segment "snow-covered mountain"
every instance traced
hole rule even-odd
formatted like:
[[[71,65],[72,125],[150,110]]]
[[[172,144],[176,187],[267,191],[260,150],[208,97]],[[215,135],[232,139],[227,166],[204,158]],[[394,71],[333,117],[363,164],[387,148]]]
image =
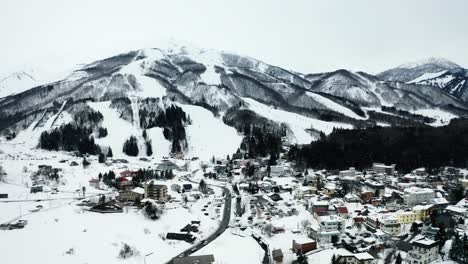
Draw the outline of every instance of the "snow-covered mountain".
[[[139,136],[139,142],[143,146],[141,135],[142,129],[147,129],[154,149],[166,153],[170,151],[171,145],[167,131],[175,128],[166,126],[160,114],[168,110],[177,112],[179,107],[189,118],[183,122],[187,138],[181,143],[183,151],[208,157],[233,153],[240,144],[245,127],[261,124],[284,132],[291,143],[307,143],[317,138],[320,132],[329,133],[335,128],[348,128],[381,125],[436,125],[445,124],[453,117],[468,115],[468,105],[444,86],[443,89],[424,82],[426,77],[411,82],[425,73],[428,78],[438,78],[460,66],[441,60],[431,60],[429,64],[416,64],[404,66],[376,76],[365,73],[342,70],[327,73],[303,74],[281,68],[249,57],[223,52],[176,45],[165,48],[144,49],[121,54],[82,66],[63,79],[22,91],[12,92],[0,99],[0,130],[19,133],[18,140],[31,140],[31,146],[36,145],[40,133],[81,117],[83,111],[98,111],[104,116],[101,125],[109,130],[108,136],[97,139],[98,144],[112,147],[117,155],[123,155],[121,150],[123,142],[131,135]],[[438,74],[429,76],[432,71]],[[8,84],[7,88],[16,89]]]
[[[456,64],[448,60],[440,58],[431,58],[421,61],[402,65],[396,68],[385,71],[377,75],[381,80],[405,82],[409,84],[417,84],[437,87],[458,98],[465,102],[468,102],[468,75],[467,70]]]

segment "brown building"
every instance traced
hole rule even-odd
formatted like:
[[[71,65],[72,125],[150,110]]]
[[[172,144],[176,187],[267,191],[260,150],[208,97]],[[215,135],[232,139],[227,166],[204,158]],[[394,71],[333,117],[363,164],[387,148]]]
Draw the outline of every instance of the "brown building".
[[[272,256],[275,262],[279,263],[283,262],[283,253],[281,249],[276,249],[272,251]]]
[[[292,249],[292,250],[296,255],[299,251],[300,252],[303,254],[304,254],[310,251],[317,249],[317,245],[316,241],[312,240],[303,241],[299,241],[293,240]]]
[[[150,183],[145,183],[144,186],[144,197],[147,198],[153,199],[158,201],[163,202],[167,201],[168,197],[167,193],[168,189],[166,185],[154,184],[153,181],[148,182]]]

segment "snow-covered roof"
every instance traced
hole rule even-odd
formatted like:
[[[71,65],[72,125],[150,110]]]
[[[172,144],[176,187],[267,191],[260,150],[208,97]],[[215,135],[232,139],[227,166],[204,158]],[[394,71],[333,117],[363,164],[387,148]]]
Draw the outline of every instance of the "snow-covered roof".
[[[140,187],[136,187],[131,191],[138,194],[144,194],[144,189]]]
[[[450,206],[447,206],[446,210],[458,213],[466,213],[467,211],[467,209],[465,208],[460,207],[456,206],[448,205]]]
[[[363,253],[358,253],[353,255],[359,260],[365,260],[374,259],[374,257],[368,253],[367,252]]]

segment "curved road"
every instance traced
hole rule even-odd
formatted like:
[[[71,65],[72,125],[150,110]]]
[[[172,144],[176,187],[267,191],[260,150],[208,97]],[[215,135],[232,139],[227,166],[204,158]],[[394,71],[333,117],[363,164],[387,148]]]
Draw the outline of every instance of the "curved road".
[[[170,260],[168,263],[171,264],[175,258],[188,256],[194,253],[199,250],[213,241],[218,237],[226,230],[228,226],[230,221],[231,211],[231,203],[232,199],[230,190],[224,187],[216,185],[208,184],[206,185],[210,185],[222,188],[223,190],[225,202],[223,214],[223,218],[216,232],[192,247],[184,251],[177,256]]]

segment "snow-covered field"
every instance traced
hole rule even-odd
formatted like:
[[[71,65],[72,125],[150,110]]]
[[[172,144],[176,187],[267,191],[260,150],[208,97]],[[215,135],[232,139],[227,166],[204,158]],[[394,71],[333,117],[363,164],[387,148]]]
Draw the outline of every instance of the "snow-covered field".
[[[30,149],[23,144],[1,141],[0,146],[0,164],[7,173],[6,182],[0,182],[0,193],[7,193],[9,197],[0,201],[0,224],[20,218],[29,221],[25,229],[0,231],[0,246],[2,250],[2,263],[22,264],[33,263],[143,263],[145,254],[154,253],[146,258],[147,263],[164,263],[193,245],[185,242],[164,240],[160,237],[167,232],[177,232],[192,220],[201,220],[200,231],[196,243],[214,232],[218,226],[222,216],[216,212],[214,202],[206,208],[208,215],[202,211],[209,202],[213,202],[214,196],[203,198],[189,203],[185,209],[180,202],[167,203],[165,212],[159,220],[154,221],[146,219],[138,209],[130,207],[122,213],[110,214],[101,214],[87,211],[77,205],[79,201],[75,199],[80,195],[74,191],[83,186],[87,187],[86,196],[91,197],[97,194],[109,193],[109,191],[95,189],[88,184],[89,179],[96,178],[98,173],[113,170],[117,173],[127,169],[135,169],[147,167],[150,163],[140,161],[136,158],[128,158],[130,163],[106,165],[97,163],[96,157],[87,159],[92,163],[86,168],[81,167],[81,158],[74,157],[62,152],[49,152],[36,149]],[[63,176],[58,183],[51,183],[48,188],[57,187],[59,191],[56,195],[49,192],[32,194],[30,190],[31,183],[30,174],[37,169],[39,165],[50,165],[56,168],[61,168]],[[120,260],[117,256],[124,242],[129,245],[139,254],[126,260]],[[170,185],[174,183],[185,183],[179,180],[176,172],[176,178],[170,181],[160,181],[155,183]],[[180,194],[170,191],[168,192],[178,200],[182,200]],[[38,204],[44,207],[37,212],[31,212]],[[72,160],[78,162],[80,166],[68,166]],[[215,195],[220,195],[220,189],[215,187]],[[197,168],[199,164],[192,164],[192,168]]]
[[[448,125],[452,119],[457,118],[457,116],[455,115],[440,109],[422,109],[414,111],[413,112],[413,113],[433,118],[436,120],[436,121],[430,125],[434,126],[441,126]]]
[[[236,264],[240,263],[257,264],[261,264],[264,255],[264,251],[252,237],[248,235],[241,236],[234,233],[232,229],[228,229],[214,241],[203,248],[194,255],[214,254],[216,263],[223,264]]]

